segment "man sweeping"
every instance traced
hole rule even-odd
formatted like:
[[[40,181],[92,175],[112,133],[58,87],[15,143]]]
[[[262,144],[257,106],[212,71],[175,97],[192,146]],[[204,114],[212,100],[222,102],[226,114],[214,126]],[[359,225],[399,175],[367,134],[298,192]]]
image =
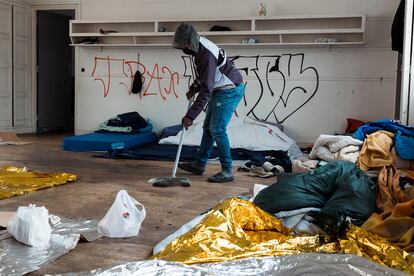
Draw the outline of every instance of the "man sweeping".
[[[218,149],[221,166],[221,171],[207,179],[210,182],[226,182],[233,181],[232,164],[232,160],[230,152],[230,145],[227,133],[227,126],[237,106],[244,94],[244,85],[242,76],[235,67],[233,62],[227,58],[226,53],[209,40],[199,35],[194,27],[190,24],[182,23],[176,30],[172,47],[183,50],[184,53],[194,57],[194,63],[196,67],[196,78],[190,89],[186,95],[189,100],[198,93],[195,101],[182,119],[182,124],[186,129],[193,124],[194,119],[199,115],[208,103],[207,110],[203,127],[203,133],[199,152],[195,162],[180,163],[178,167],[189,172],[200,175],[204,173],[206,165],[212,151],[215,142]]]

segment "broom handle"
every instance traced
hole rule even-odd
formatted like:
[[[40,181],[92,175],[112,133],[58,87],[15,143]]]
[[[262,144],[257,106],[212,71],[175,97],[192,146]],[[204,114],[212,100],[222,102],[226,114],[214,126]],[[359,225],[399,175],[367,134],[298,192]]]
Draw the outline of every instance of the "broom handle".
[[[175,178],[176,176],[176,172],[177,170],[180,157],[184,139],[185,134],[186,130],[184,126],[182,129],[179,146],[177,150],[175,161],[172,173],[172,177]],[[194,68],[194,59],[190,54],[189,56],[190,62],[191,76],[193,80],[194,81],[196,77],[195,69]],[[189,100],[187,111],[189,110],[191,106],[194,99],[194,96],[193,98]]]
[[[172,173],[172,177],[174,178],[176,177],[176,173],[180,157],[183,144],[185,134],[186,130],[184,126],[182,129],[179,145],[178,148],[176,155],[175,161]],[[190,108],[192,104],[192,100],[189,100],[188,106],[187,110],[190,109]]]

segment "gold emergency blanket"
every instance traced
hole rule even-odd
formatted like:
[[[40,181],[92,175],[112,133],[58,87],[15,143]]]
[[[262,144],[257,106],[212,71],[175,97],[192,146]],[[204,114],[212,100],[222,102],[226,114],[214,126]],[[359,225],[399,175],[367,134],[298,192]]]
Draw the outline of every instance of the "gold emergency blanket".
[[[152,258],[191,264],[232,260],[250,257],[279,256],[309,252],[330,253],[335,253],[339,252],[353,254],[365,257],[375,262],[410,273],[414,273],[414,259],[409,254],[390,244],[385,240],[358,227],[351,225],[346,232],[346,237],[340,240],[326,236],[291,236],[288,228],[284,227],[280,220],[265,212],[251,202],[236,198],[232,198],[224,201],[211,210],[203,220],[187,233],[173,241]]]
[[[76,181],[77,178],[76,175],[65,173],[44,173],[33,171],[29,171],[25,168],[20,168],[8,166],[0,168],[0,199],[4,199],[23,194],[33,192],[40,189],[52,187],[56,185],[66,184],[64,183]]]

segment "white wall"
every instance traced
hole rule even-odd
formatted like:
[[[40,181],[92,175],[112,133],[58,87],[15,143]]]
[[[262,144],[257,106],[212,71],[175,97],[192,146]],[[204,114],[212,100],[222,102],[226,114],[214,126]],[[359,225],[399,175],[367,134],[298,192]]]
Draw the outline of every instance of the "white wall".
[[[30,6],[31,4],[31,0],[1,0],[0,2],[2,3],[18,5],[26,6]]]
[[[204,1],[198,0],[119,0],[115,1],[111,0],[82,0],[83,19],[101,19],[126,20],[130,19],[179,18],[239,17],[257,15],[260,2],[267,6],[267,15],[270,16],[292,14],[292,15],[315,14],[329,14],[360,13],[367,14],[368,17],[392,17],[399,1],[397,0],[292,0],[288,1],[284,0],[266,0],[262,1],[244,0],[229,0],[225,1],[217,0]]]
[[[269,85],[274,93],[273,97],[266,84],[266,67],[268,62],[275,62],[276,56],[280,56],[280,70],[286,74],[289,55],[294,55],[291,60],[291,76],[288,80],[284,96],[295,86],[299,86],[308,91],[305,95],[298,90],[294,92],[285,106],[281,103],[274,109],[278,121],[284,123],[287,134],[300,142],[313,142],[320,133],[333,133],[342,132],[346,126],[346,118],[354,118],[366,121],[393,117],[395,96],[396,54],[390,50],[390,27],[399,0],[299,0],[285,1],[266,1],[268,15],[347,14],[367,14],[367,44],[360,47],[340,48],[317,47],[309,48],[237,48],[227,49],[230,55],[243,55],[235,64],[240,68],[248,67],[249,75],[244,77],[247,84],[246,97],[247,105],[239,104],[238,114],[247,113],[257,102],[261,92],[260,80],[264,86],[263,94],[253,113],[261,119],[266,118],[276,104],[280,94],[282,85],[280,74],[274,73],[268,76]],[[153,122],[157,130],[169,125],[178,123],[185,112],[186,105],[185,94],[187,86],[186,78],[183,76],[185,67],[179,51],[166,48],[111,48],[94,49],[79,48],[77,57],[76,126],[77,133],[95,130],[99,123],[118,113],[137,110],[145,117],[149,117]],[[129,0],[86,0],[81,2],[81,19],[106,19],[110,20],[184,18],[225,18],[257,15],[259,1],[243,0],[215,1],[183,0],[147,0],[143,1]],[[123,70],[130,75],[124,61],[137,61],[139,53],[139,60],[150,74],[156,73],[151,81],[147,72],[142,97],[128,94],[127,87],[132,79],[126,77]],[[178,98],[164,90],[170,87],[171,75],[166,70],[162,71],[163,66],[180,75],[179,84],[175,83],[175,88]],[[111,62],[111,77],[108,76],[108,62],[103,59],[97,60],[95,71],[95,57],[117,59]],[[299,75],[301,58],[298,54],[303,54],[303,67],[313,67]],[[155,78],[159,71],[160,86]],[[268,120],[275,121],[273,114]],[[257,58],[258,68],[254,70]]]

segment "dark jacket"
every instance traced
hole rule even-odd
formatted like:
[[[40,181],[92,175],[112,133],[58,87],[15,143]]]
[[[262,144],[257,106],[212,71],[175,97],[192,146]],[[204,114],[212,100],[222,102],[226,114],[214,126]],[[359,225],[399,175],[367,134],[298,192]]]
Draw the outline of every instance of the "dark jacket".
[[[225,93],[226,89],[233,88],[243,82],[243,78],[239,71],[235,67],[233,61],[229,60],[225,52],[210,41],[204,37],[200,37],[200,42],[199,49],[195,57],[195,62],[197,77],[200,83],[200,89],[195,101],[187,113],[186,116],[194,120],[201,112],[209,100],[212,93],[217,91],[217,93]]]

